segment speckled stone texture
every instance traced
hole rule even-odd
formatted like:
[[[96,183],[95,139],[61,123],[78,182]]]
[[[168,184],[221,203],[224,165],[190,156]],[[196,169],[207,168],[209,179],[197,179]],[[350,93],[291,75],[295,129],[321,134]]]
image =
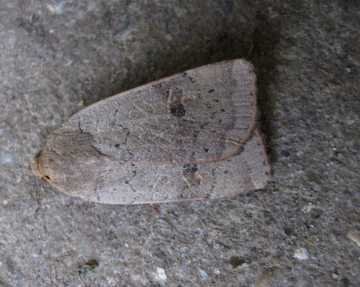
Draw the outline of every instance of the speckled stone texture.
[[[145,1],[81,1],[0,0],[0,233],[0,286],[308,286],[359,286],[360,270],[360,182],[359,178],[360,130],[359,126],[360,102],[360,1],[264,1]],[[89,203],[62,194],[37,178],[28,169],[29,160],[45,145],[47,136],[71,115],[85,106],[133,87],[201,65],[231,58],[245,58],[253,63],[258,77],[258,101],[262,114],[260,121],[271,161],[273,177],[266,189],[233,198],[172,204],[128,206],[112,206]]]

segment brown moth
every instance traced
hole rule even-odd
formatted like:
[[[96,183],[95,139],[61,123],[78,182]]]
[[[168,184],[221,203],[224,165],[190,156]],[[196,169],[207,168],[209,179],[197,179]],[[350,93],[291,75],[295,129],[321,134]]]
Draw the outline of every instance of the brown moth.
[[[244,60],[233,60],[207,65],[165,78],[119,94],[96,103],[82,110],[74,115],[49,137],[47,144],[31,163],[31,168],[36,175],[50,183],[64,193],[97,203],[118,204],[135,204],[169,202],[225,197],[263,188],[270,177],[270,168],[262,140],[257,127],[257,114],[255,76],[252,65]]]

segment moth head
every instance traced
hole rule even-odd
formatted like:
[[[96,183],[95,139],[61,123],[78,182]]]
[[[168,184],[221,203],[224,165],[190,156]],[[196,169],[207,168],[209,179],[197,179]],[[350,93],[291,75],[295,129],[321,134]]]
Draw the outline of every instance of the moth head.
[[[31,170],[40,178],[43,180],[52,184],[56,184],[53,178],[49,169],[48,161],[48,157],[46,156],[47,152],[46,148],[45,148],[39,152],[34,158],[32,162],[30,163],[29,168]]]

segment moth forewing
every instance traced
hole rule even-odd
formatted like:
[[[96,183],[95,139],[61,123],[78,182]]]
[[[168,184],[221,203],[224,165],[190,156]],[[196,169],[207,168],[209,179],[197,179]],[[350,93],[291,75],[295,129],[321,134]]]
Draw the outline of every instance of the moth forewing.
[[[144,85],[93,104],[74,115],[58,130],[54,132],[40,156],[33,165],[37,171],[42,171],[53,185],[65,193],[95,202],[114,204],[130,204],[179,201],[229,196],[264,187],[269,178],[269,166],[261,137],[257,130],[257,114],[255,78],[252,65],[243,60],[232,60],[204,66]],[[35,166],[45,162],[47,166]]]

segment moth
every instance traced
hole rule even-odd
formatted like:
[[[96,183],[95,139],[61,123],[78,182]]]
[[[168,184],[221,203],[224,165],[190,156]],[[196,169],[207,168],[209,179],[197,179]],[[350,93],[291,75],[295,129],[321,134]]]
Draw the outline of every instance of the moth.
[[[94,202],[110,204],[135,204],[173,202],[224,197],[243,193],[264,187],[270,178],[270,166],[257,125],[258,111],[256,100],[256,78],[251,64],[244,60],[238,59],[202,66],[153,82],[100,101],[76,113],[57,130],[51,134],[44,149],[34,158],[30,166],[35,174],[66,194]]]

